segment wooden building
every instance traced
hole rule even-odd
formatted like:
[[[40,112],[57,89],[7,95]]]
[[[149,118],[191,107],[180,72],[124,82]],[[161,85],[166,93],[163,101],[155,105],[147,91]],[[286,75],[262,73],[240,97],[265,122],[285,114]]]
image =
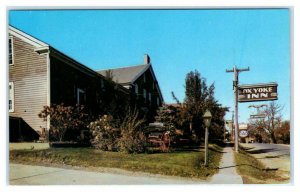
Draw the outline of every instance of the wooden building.
[[[113,75],[111,80],[103,71],[97,72],[91,69],[68,56],[48,44],[29,35],[24,32],[9,25],[9,65],[9,90],[10,142],[38,140],[43,130],[50,130],[50,121],[45,122],[37,116],[45,106],[63,103],[67,106],[84,105],[90,115],[96,117],[101,114],[124,110],[126,106],[132,105],[144,110],[148,117],[153,119],[157,107],[162,105],[163,99],[160,89],[151,65],[149,56],[145,55],[145,64],[132,67],[111,70]]]
[[[42,130],[49,130],[50,126],[50,121],[45,122],[37,115],[43,108],[43,106],[49,106],[52,104],[59,104],[63,103],[67,106],[84,105],[90,114],[96,116],[104,112],[109,108],[108,105],[123,106],[128,103],[130,94],[128,90],[122,86],[107,80],[102,75],[83,65],[73,59],[47,44],[13,27],[9,26],[9,105],[10,127],[10,141],[17,141],[38,140]],[[25,134],[25,129],[23,125],[26,125],[28,131],[31,127],[31,133],[35,132],[38,134]],[[108,96],[114,94],[113,92],[117,92],[117,96]]]

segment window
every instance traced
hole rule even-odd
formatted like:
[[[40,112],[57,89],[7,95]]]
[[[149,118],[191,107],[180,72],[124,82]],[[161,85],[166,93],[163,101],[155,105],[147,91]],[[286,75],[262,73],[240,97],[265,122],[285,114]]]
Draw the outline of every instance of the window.
[[[151,93],[148,93],[148,97],[150,98],[148,98],[151,105]]]
[[[9,82],[9,112],[14,112],[14,86],[13,82]]]
[[[157,99],[157,106],[160,106],[160,100],[158,96]]]
[[[105,80],[101,79],[101,89],[104,89],[104,81]]]
[[[146,83],[146,76],[145,72],[143,77],[144,83]]]
[[[8,57],[9,61],[9,64],[12,65],[13,63],[13,38],[11,37],[9,37],[9,59]]]
[[[139,85],[135,84],[135,92],[138,96],[138,86]]]
[[[143,95],[146,100],[147,94],[147,93],[146,89],[143,89]]]
[[[77,104],[80,105],[85,105],[86,101],[86,96],[85,91],[79,88],[77,88]]]

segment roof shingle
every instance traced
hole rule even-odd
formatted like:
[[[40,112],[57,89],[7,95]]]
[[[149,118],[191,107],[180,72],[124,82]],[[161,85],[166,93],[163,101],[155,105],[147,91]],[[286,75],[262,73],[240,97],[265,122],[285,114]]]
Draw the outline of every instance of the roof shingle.
[[[110,70],[112,73],[113,79],[111,79],[115,82],[122,84],[128,84],[132,83],[142,74],[151,66],[148,64],[142,64],[144,65],[139,65],[127,67],[118,68],[112,69],[102,70],[96,71],[99,73],[104,76],[106,76],[106,72]]]

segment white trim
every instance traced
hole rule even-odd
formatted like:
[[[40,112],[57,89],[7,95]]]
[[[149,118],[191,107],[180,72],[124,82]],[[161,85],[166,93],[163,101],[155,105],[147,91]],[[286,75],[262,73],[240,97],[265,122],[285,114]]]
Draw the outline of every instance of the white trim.
[[[36,47],[38,47],[49,46],[49,45],[29,35],[24,32],[21,31],[11,26],[9,26],[9,33],[14,36],[19,38],[28,43]]]
[[[14,41],[13,36],[9,36],[9,40],[11,41],[11,51],[12,63],[9,63],[9,66],[10,65],[14,65],[14,42],[13,44]],[[9,47],[8,48],[8,56],[9,54]],[[8,46],[9,46],[9,42],[8,41]],[[8,62],[9,62],[9,58],[8,57]]]
[[[9,91],[9,102],[11,100],[12,101],[11,106],[11,110],[9,107],[9,112],[14,112],[14,83],[13,82],[9,82],[9,89],[8,87]]]
[[[79,88],[77,88],[77,105],[80,105],[80,102],[79,97],[80,99],[79,94],[82,93],[84,94],[84,100],[86,100],[86,95],[85,91]]]
[[[51,104],[51,68],[50,63],[51,65],[50,60],[50,54],[48,51],[47,58],[47,99],[46,103],[47,101],[47,106],[49,106],[50,108]],[[50,115],[48,115],[47,120],[47,129],[49,132],[50,128]]]

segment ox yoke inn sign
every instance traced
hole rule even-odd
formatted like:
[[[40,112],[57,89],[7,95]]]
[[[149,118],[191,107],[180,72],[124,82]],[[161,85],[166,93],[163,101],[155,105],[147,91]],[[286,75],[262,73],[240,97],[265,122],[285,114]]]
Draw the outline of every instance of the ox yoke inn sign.
[[[248,102],[259,101],[276,100],[278,99],[277,94],[277,88],[278,84],[276,83],[267,83],[265,84],[260,84],[242,85],[238,86],[238,102]]]

